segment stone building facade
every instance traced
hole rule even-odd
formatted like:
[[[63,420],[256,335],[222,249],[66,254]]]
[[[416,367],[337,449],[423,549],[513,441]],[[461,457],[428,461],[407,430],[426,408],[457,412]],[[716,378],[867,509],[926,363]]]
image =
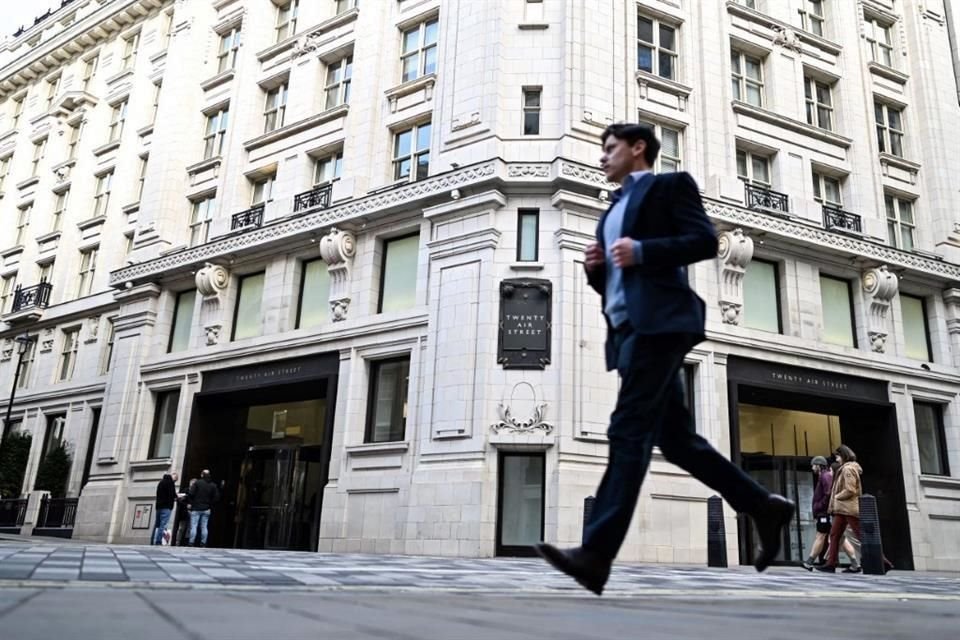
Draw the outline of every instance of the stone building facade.
[[[581,258],[612,188],[596,168],[600,133],[611,121],[638,120],[654,125],[665,144],[657,170],[692,172],[720,236],[720,256],[689,269],[689,281],[708,304],[708,340],[692,350],[684,371],[688,402],[700,432],[762,482],[807,504],[811,487],[808,459],[846,442],[861,454],[866,489],[877,496],[887,552],[900,567],[960,569],[960,228],[959,159],[950,133],[960,127],[952,18],[950,0],[533,1],[381,0],[73,0],[0,46],[0,284],[2,291],[0,389],[18,388],[6,429],[35,434],[23,490],[29,494],[42,456],[59,441],[67,443],[74,461],[67,495],[79,498],[74,538],[145,543],[156,482],[171,467],[187,479],[208,467],[225,488],[210,533],[215,545],[473,556],[524,553],[535,539],[574,545],[580,538],[585,498],[597,487],[606,459],[605,427],[618,384],[603,364],[604,322],[582,274]],[[656,454],[622,558],[658,562],[705,562],[707,490]],[[748,563],[754,548],[750,529],[727,508],[728,556]],[[796,563],[811,539],[810,514],[800,514],[781,560]],[[30,336],[21,358],[16,336]]]

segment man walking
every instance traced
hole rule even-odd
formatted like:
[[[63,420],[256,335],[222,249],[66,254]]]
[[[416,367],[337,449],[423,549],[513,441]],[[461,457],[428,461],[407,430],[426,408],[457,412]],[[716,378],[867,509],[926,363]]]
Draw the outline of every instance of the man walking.
[[[188,500],[191,508],[190,517],[190,540],[197,546],[205,547],[207,543],[209,517],[211,513],[212,506],[218,502],[220,496],[216,484],[211,481],[209,469],[201,471],[201,478],[189,489]],[[198,528],[201,537],[197,538]]]
[[[608,370],[617,369],[622,381],[608,431],[609,458],[586,529],[583,546],[563,551],[543,542],[536,546],[537,554],[599,596],[609,576],[610,569],[629,528],[654,444],[659,446],[664,456],[722,495],[739,512],[751,515],[762,545],[754,565],[763,572],[780,551],[782,530],[794,512],[793,503],[766,490],[696,434],[691,416],[684,405],[680,373],[686,353],[705,338],[705,304],[688,286],[685,266],[717,256],[716,231],[704,212],[697,185],[687,172],[653,176],[651,169],[661,147],[651,127],[635,124],[613,124],[602,134],[601,166],[609,181],[621,183],[598,226],[597,241],[586,248],[584,263],[588,282],[601,296],[608,327],[606,358]]]
[[[161,545],[164,532],[170,520],[171,513],[177,498],[176,484],[177,478],[177,473],[165,474],[159,482],[156,491],[156,514],[155,526],[151,540],[151,545]]]
[[[818,558],[821,564],[827,548],[827,542],[831,527],[830,517],[828,513],[828,508],[833,481],[833,474],[824,456],[815,456],[811,462],[812,469],[816,477],[816,483],[812,500],[812,514],[815,520],[816,534],[808,559],[802,564],[806,570],[812,571]]]

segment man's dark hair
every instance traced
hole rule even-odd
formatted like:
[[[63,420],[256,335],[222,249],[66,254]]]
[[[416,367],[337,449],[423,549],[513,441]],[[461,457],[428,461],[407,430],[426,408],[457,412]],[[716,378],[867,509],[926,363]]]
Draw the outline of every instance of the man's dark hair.
[[[857,462],[857,457],[851,448],[846,445],[841,444],[836,450],[836,454],[839,455],[844,463],[849,462]]]
[[[631,146],[641,140],[645,142],[644,158],[648,165],[652,166],[659,154],[661,145],[655,134],[654,128],[646,124],[626,123],[618,123],[607,126],[602,135],[601,140],[603,145],[610,136],[626,142]]]

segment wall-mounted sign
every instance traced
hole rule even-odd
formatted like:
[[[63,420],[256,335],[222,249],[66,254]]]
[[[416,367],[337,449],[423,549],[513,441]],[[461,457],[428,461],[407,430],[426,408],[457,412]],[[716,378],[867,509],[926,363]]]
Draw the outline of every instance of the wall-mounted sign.
[[[544,369],[551,361],[551,330],[552,284],[549,280],[524,278],[502,280],[500,286],[500,308],[498,350],[498,363],[509,369]]]
[[[132,529],[147,529],[151,528],[153,505],[146,502],[145,504],[136,504],[134,508],[134,514],[132,526]]]

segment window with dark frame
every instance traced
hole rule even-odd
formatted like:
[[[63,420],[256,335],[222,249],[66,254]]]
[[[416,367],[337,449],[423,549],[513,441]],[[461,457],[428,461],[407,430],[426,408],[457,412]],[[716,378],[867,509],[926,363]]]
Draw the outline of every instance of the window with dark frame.
[[[538,259],[539,213],[539,209],[520,209],[518,212],[518,227],[517,262],[536,262]]]
[[[178,406],[180,398],[180,389],[155,393],[155,408],[153,426],[148,459],[160,459],[170,457],[171,453],[176,423]]]
[[[540,130],[541,102],[542,89],[538,87],[523,88],[523,135],[540,135]]]
[[[677,30],[675,26],[638,13],[637,20],[637,69],[671,80],[676,80],[678,51],[677,44]]]
[[[419,256],[419,233],[408,235],[383,241],[383,260],[381,265],[378,313],[394,311],[411,308],[415,305],[416,299],[417,272]]]
[[[262,329],[262,304],[265,281],[265,271],[240,277],[232,327],[231,340],[239,340],[261,335]]]
[[[782,318],[780,301],[779,276],[778,265],[773,262],[757,259],[753,259],[747,267],[743,282],[743,292],[744,298],[742,323],[744,327],[777,333],[782,333]]]
[[[104,374],[108,373],[112,365],[112,361],[115,343],[115,318],[108,318],[106,322],[106,336],[103,356],[99,373]]]
[[[921,297],[909,295],[901,292],[900,297],[902,321],[903,321],[906,356],[918,360],[933,361],[927,312],[926,301]]]
[[[173,352],[184,350],[189,347],[196,296],[196,289],[190,289],[177,294],[173,316],[171,324],[172,327],[167,352]]]
[[[303,262],[302,267],[296,324],[296,329],[314,327],[325,323],[329,320],[330,308],[329,300],[330,280],[329,272],[326,264],[321,257]]]
[[[370,366],[370,387],[365,442],[370,443],[403,441],[405,435],[410,359],[408,355],[404,357],[371,361]]]
[[[395,134],[394,154],[393,158],[394,180],[407,180],[414,181],[427,178],[429,174],[431,123],[426,122]]]
[[[42,449],[41,460],[58,447],[62,442],[66,419],[65,414],[55,414],[46,416],[46,428],[44,434],[44,439]]]
[[[857,341],[852,288],[849,281],[843,279],[820,274],[821,306],[824,334],[824,342],[855,348],[858,346]]]
[[[918,401],[914,401],[914,406],[920,473],[925,475],[950,476],[947,452],[944,422],[944,405]]]

